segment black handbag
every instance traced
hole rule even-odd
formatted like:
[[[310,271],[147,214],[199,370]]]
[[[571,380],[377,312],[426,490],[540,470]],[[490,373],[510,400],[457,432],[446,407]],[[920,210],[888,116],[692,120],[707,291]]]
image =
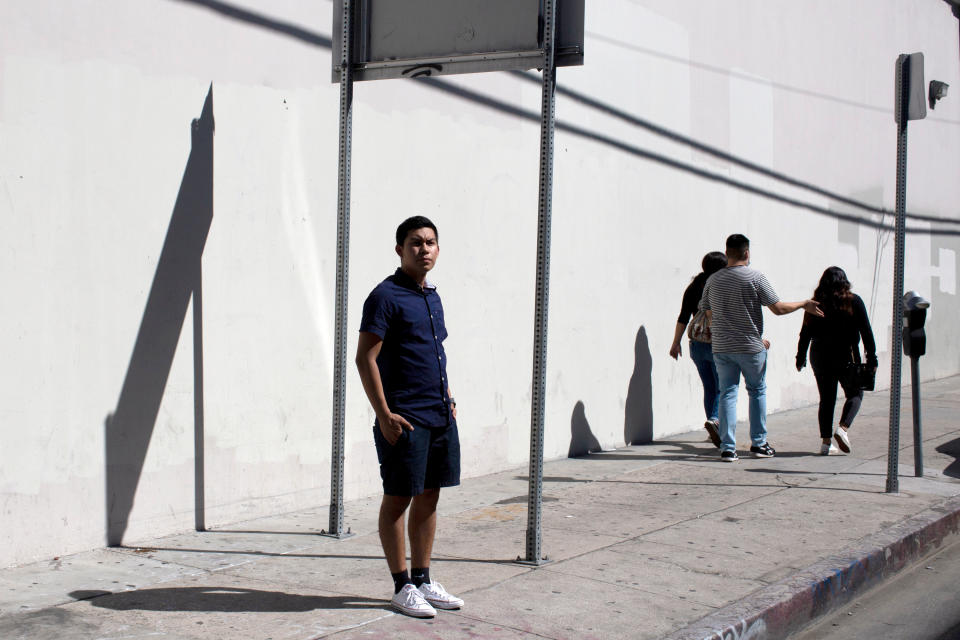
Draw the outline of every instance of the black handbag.
[[[860,389],[872,392],[875,388],[876,369],[872,366],[868,364],[856,361],[857,359],[851,347],[851,354],[853,361],[847,364],[846,371],[849,381]]]

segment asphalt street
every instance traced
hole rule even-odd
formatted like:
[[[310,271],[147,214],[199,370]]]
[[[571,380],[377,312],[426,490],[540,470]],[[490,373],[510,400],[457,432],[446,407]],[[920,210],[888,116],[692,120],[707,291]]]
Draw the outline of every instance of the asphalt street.
[[[862,640],[882,638],[886,640],[960,640],[960,542],[954,542],[888,582],[866,593],[813,627],[795,636],[791,640]]]

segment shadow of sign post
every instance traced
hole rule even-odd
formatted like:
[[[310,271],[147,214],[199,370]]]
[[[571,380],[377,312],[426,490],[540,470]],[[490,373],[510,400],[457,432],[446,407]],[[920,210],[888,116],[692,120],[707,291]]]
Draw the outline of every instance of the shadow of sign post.
[[[191,123],[192,145],[131,357],[116,407],[105,420],[106,500],[106,538],[108,547],[120,545],[127,528],[139,480],[191,299],[193,299],[195,444],[196,464],[196,517],[198,529],[203,528],[203,443],[201,259],[213,216],[213,94],[210,86],[200,116]]]

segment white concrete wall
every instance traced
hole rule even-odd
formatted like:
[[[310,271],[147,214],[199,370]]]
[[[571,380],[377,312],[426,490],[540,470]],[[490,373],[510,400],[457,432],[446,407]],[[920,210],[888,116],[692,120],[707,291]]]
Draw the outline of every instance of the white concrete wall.
[[[329,84],[330,3],[317,0],[142,0],[17,0],[0,4],[0,271],[4,303],[0,321],[0,567],[99,546],[106,542],[107,487],[133,497],[124,541],[194,527],[194,429],[199,414],[204,428],[206,525],[215,527],[255,516],[326,504],[329,492],[336,228],[337,86]],[[706,172],[788,198],[876,221],[881,217],[762,176],[561,96],[557,120],[595,136],[557,130],[545,456],[566,456],[577,402],[603,447],[623,445],[626,416],[649,424],[657,437],[700,427],[699,380],[688,358],[676,363],[667,356],[680,298],[702,255],[736,231],[752,238],[754,261],[786,300],[809,296],[825,266],[842,265],[870,308],[880,349],[880,385],[888,385],[893,243],[891,234],[754,194],[695,172]],[[677,2],[673,0],[600,0],[588,3],[585,67],[560,69],[560,84],[624,112],[822,189],[877,206],[894,208],[896,131],[892,116],[893,63],[900,52],[924,51],[927,77],[949,82],[952,94],[924,121],[910,124],[909,211],[960,218],[960,79],[957,23],[946,4],[916,0]],[[434,276],[447,308],[451,381],[459,402],[466,478],[525,463],[528,453],[539,127],[532,122],[423,83],[388,81],[356,85],[348,349],[352,356],[363,298],[395,266],[392,233],[401,218],[422,212],[440,226],[442,255]],[[914,234],[907,239],[906,283],[932,298],[924,378],[960,373],[960,340],[944,320],[957,317],[958,236]],[[768,319],[771,354],[768,407],[773,412],[816,401],[812,374],[792,369],[800,315]],[[369,408],[351,366],[347,394],[346,495],[353,498],[379,492]],[[216,126],[212,188],[215,212],[209,224],[176,199],[197,193],[194,170],[183,183],[191,146],[191,125],[211,90]],[[449,77],[444,83],[538,114],[539,87],[513,74]],[[195,315],[189,261],[199,233],[202,256],[202,304]],[[202,393],[195,382],[194,316],[202,334]],[[107,478],[108,457],[119,471]]]

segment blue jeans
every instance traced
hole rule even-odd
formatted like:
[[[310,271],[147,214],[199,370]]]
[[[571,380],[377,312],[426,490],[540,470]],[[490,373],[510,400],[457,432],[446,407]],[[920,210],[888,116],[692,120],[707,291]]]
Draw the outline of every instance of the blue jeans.
[[[719,417],[720,423],[721,451],[736,451],[735,435],[737,416],[736,408],[740,376],[742,372],[749,398],[749,417],[751,441],[754,446],[761,446],[766,443],[767,437],[765,422],[766,412],[765,379],[767,351],[756,353],[715,353],[714,357],[719,380],[720,396]]]
[[[705,413],[707,420],[718,420],[719,388],[718,375],[714,360],[711,344],[690,340],[689,345],[690,356],[696,366],[703,385],[703,401]]]

